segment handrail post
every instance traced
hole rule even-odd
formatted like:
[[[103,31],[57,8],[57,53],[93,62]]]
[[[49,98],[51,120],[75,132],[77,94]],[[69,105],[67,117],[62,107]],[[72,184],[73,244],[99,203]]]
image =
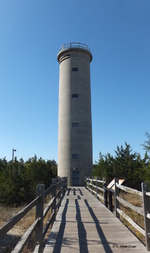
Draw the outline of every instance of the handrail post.
[[[116,185],[117,182],[118,184],[118,178],[115,178],[115,186],[114,199],[115,213],[115,215],[118,219],[119,217],[119,213],[117,212],[117,208],[119,208],[119,200],[118,202],[117,197],[119,197],[119,189]]]
[[[86,186],[89,192],[89,177],[87,177]]]
[[[93,186],[93,175],[92,178],[92,196],[94,194],[93,191],[94,187]]]
[[[65,190],[65,179],[63,177],[61,180],[61,202],[64,196]]]
[[[103,177],[103,186],[106,182],[106,179],[107,178]]]
[[[89,183],[91,182],[90,179],[90,177],[88,177],[88,189],[90,192],[90,187]]]
[[[146,196],[146,192],[150,192],[149,184],[144,182],[141,185],[143,196],[143,202],[144,218],[145,232],[146,246],[148,251],[150,251],[150,220],[148,217],[147,219],[147,214],[149,214],[150,212],[150,201],[149,196]]]
[[[63,196],[63,179],[61,177],[60,186],[60,203],[61,203]]]
[[[106,180],[107,179],[103,178],[103,187],[104,193],[103,191],[104,204],[107,208],[108,207],[107,202],[107,193],[106,184]]]
[[[58,191],[61,191],[61,185],[62,181],[60,177],[58,187]]]
[[[112,192],[110,188],[109,191],[109,209],[112,213],[113,212],[112,205]]]
[[[39,218],[40,218],[40,220],[37,225],[36,228],[35,233],[35,237],[36,243],[40,245],[39,248],[39,253],[42,253],[43,251],[43,216],[44,200],[44,184],[39,184],[37,187],[36,191],[36,195],[37,197],[40,196],[40,198],[36,206],[36,219]]]
[[[64,181],[64,196],[67,189],[66,188],[67,183],[66,185],[67,181],[65,176]]]
[[[62,199],[64,197],[65,191],[65,178],[63,178],[63,186],[62,193],[63,191],[62,195]]]
[[[86,189],[87,189],[86,185],[88,184],[86,182],[87,178],[86,176],[84,179],[84,184]]]
[[[67,176],[65,179],[65,193],[67,189]]]
[[[97,182],[98,178],[97,176],[96,179],[96,195],[98,200],[98,180]]]
[[[52,198],[54,198],[54,200],[52,206],[52,212],[54,212],[54,221],[56,217],[56,184],[53,184],[52,194]]]
[[[61,204],[62,196],[62,179],[60,177],[59,186],[59,190],[58,188],[59,193],[58,198],[59,203],[58,208],[58,210]]]

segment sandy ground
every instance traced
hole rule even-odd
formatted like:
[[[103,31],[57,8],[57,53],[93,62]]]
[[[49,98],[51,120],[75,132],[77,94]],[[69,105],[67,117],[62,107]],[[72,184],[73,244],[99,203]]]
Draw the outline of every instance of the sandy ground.
[[[25,217],[24,220],[22,220],[13,227],[5,236],[0,239],[0,253],[8,253],[12,251],[12,250],[25,232],[29,226],[35,218],[35,214],[30,214],[30,216]],[[17,208],[8,208],[0,207],[0,227],[3,225],[19,212],[22,208],[23,207]]]

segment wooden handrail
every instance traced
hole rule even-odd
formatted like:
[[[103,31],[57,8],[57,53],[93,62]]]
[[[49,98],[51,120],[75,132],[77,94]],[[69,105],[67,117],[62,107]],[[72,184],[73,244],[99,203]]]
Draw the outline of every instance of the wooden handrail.
[[[53,190],[54,185],[51,185],[49,188],[48,187],[44,193],[44,197],[46,197],[50,192],[51,194],[52,188]]]
[[[37,203],[40,198],[40,196],[39,196],[35,199],[29,204],[19,212],[18,213],[18,214],[13,217],[5,224],[0,228],[0,238],[1,238],[14,226],[30,211]]]
[[[117,198],[119,202],[120,203],[124,205],[126,207],[128,207],[137,213],[143,216],[144,216],[143,209],[144,208],[133,205],[130,203],[126,201],[119,197],[117,197]]]
[[[38,218],[28,229],[24,234],[13,250],[12,249],[11,253],[18,253],[22,252],[22,251],[26,244],[29,240],[29,239],[35,230],[35,229],[37,225],[40,220],[40,218]]]
[[[56,216],[56,212],[60,205],[63,197],[67,188],[67,178],[60,178],[57,180],[53,180],[57,183],[52,184],[49,188],[44,191],[44,185],[39,185],[37,186],[37,190],[38,196],[30,203],[24,208],[16,215],[10,219],[7,223],[0,228],[0,238],[2,237],[14,226],[35,206],[36,206],[36,216],[37,216],[35,221],[28,229],[22,237],[15,247],[12,252],[17,253],[22,252],[23,249],[29,240],[34,231],[35,231],[35,240],[37,245],[36,246],[34,252],[37,253],[42,253],[43,249],[43,238],[44,238],[49,227],[54,221]],[[45,197],[49,194],[53,195],[51,199],[45,208],[46,209],[43,209],[44,205],[44,201]],[[43,221],[51,208],[51,212],[50,217],[45,226],[43,230]]]
[[[104,181],[96,179],[85,178],[85,187],[93,194],[99,199],[103,200],[102,201],[105,205],[107,208],[107,200],[106,202],[107,196],[107,191],[109,194],[109,208],[113,213],[112,202],[112,194],[114,194],[114,200],[115,214],[117,218],[121,218],[119,217],[121,216],[125,219],[137,230],[143,235],[145,235],[147,251],[148,249],[150,252],[150,239],[149,241],[150,235],[150,189],[148,183],[142,183],[141,185],[142,191],[139,191],[135,189],[121,185],[119,185],[119,184],[116,178],[115,177],[115,182],[114,187],[115,185],[115,190],[109,189],[105,185]],[[145,229],[142,228],[137,224],[126,214],[121,210],[119,208],[119,203],[126,207],[130,208],[130,209],[144,217],[144,225]],[[119,190],[122,190],[126,192],[131,194],[135,194],[138,196],[142,197],[143,201],[143,206],[141,207],[133,205],[120,197],[119,196]],[[103,198],[99,193],[99,192],[102,188],[98,186],[98,182],[99,182],[104,185],[103,186]]]
[[[143,229],[138,225],[136,224],[138,223],[136,223],[126,214],[121,210],[119,209],[117,209],[117,212],[126,220],[137,230],[143,235],[145,235],[145,230]]]
[[[54,210],[53,210],[48,221],[47,222],[43,230],[43,238],[44,238],[49,227],[53,222],[55,217],[55,213]]]
[[[131,188],[121,185],[120,186],[117,182],[116,187],[128,193],[135,194],[142,197],[142,192],[135,189]]]
[[[54,201],[54,197],[55,198],[54,196],[49,202],[45,208],[44,211],[43,215],[44,219],[49,210],[51,208]]]

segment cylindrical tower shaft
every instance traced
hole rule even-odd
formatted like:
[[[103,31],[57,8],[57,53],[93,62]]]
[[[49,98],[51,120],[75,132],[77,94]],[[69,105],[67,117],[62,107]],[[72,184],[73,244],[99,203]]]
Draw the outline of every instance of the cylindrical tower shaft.
[[[63,46],[57,56],[57,59],[60,65],[59,74],[59,108],[58,143],[58,176],[68,178],[68,185],[72,185],[72,170],[76,167],[80,173],[79,180],[79,184],[82,185],[84,184],[84,176],[91,176],[92,166],[92,134],[91,111],[91,100],[90,77],[90,63],[92,60],[92,55],[89,49],[86,45],[78,43],[70,43]]]

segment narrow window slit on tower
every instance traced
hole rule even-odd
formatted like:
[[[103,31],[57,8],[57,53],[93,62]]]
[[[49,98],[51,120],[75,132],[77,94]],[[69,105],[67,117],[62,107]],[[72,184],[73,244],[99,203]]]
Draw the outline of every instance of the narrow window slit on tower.
[[[61,62],[67,59],[70,59],[70,54],[66,55],[65,55],[61,57],[60,58],[60,62]]]
[[[72,159],[79,159],[79,154],[72,154]]]
[[[78,98],[79,95],[77,94],[72,94],[72,98]]]
[[[72,67],[72,71],[78,71],[78,68],[74,67],[73,69]]]
[[[72,123],[72,127],[79,127],[79,123]]]

